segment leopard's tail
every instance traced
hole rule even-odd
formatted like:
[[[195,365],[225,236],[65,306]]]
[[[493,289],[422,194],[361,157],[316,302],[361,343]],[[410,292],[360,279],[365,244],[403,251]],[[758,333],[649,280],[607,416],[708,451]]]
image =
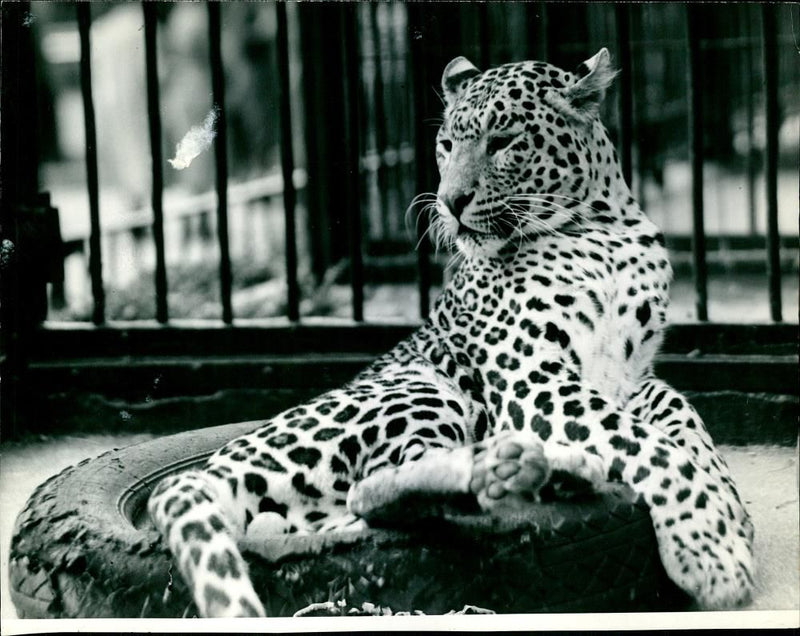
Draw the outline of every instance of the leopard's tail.
[[[177,567],[186,583],[190,588],[199,613],[202,617],[243,617],[264,616],[265,612],[248,576],[247,566],[236,544],[236,534],[224,511],[217,485],[211,476],[198,471],[189,471],[168,477],[159,483],[149,499],[148,508],[151,519],[168,544]]]

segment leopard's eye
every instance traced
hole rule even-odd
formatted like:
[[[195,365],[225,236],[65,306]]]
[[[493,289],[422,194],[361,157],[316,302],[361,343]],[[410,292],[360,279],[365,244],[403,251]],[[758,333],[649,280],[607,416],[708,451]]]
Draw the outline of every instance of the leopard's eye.
[[[452,149],[452,142],[448,139],[444,138],[446,139],[442,139],[438,141],[446,152],[450,152]]]
[[[517,135],[499,135],[490,137],[487,143],[487,152],[490,156],[500,151],[509,146],[516,136]]]

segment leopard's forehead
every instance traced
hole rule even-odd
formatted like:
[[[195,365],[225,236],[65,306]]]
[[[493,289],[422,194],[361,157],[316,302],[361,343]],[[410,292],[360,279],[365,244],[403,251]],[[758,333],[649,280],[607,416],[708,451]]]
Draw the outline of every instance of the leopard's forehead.
[[[486,71],[469,80],[463,92],[446,112],[446,119],[452,133],[462,138],[472,138],[494,129],[502,130],[517,122],[523,123],[531,117],[525,113],[536,110],[547,91],[564,89],[576,80],[575,75],[545,62],[527,61],[507,64]]]
[[[574,81],[574,75],[555,66],[544,62],[534,61],[519,62],[507,64],[489,69],[471,79],[465,97],[470,98],[489,93],[506,91],[518,88],[530,94],[544,89],[555,88],[559,89],[564,88]]]

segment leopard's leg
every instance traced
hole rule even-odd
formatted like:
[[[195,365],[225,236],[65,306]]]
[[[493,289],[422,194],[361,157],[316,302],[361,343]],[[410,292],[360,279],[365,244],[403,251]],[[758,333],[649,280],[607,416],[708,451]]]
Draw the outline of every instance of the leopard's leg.
[[[465,449],[456,449],[374,475],[353,487],[347,502],[351,509],[367,510],[384,497],[396,497],[404,489],[419,493],[437,483],[440,491],[473,492],[485,510],[502,513],[505,509],[528,505],[553,470],[561,470],[578,476],[601,488],[609,482],[628,484],[649,506],[663,563],[670,577],[708,609],[736,606],[749,601],[753,585],[749,522],[738,498],[698,462],[698,457],[660,430],[593,391],[571,382],[540,393],[534,404],[515,405],[510,430]],[[520,474],[520,479],[509,487],[507,475],[497,475],[494,468],[506,462],[518,465],[502,469],[513,477]],[[539,466],[539,470],[524,470],[526,462]],[[528,496],[519,494],[529,487]],[[441,476],[438,482],[429,475]]]
[[[263,554],[256,546],[260,540],[279,534],[351,529],[358,520],[348,513],[344,501],[352,483],[374,470],[415,459],[428,450],[461,445],[473,434],[476,422],[469,400],[450,378],[423,361],[407,356],[402,364],[388,364],[365,373],[347,385],[272,418],[257,429],[228,443],[209,459],[204,469],[168,478],[154,490],[149,506],[152,520],[164,536],[203,617],[263,615],[262,608],[246,575],[246,569],[237,544]]]
[[[473,466],[471,439],[482,439],[486,433],[487,419],[484,409],[467,396],[452,379],[442,377],[440,373],[423,363],[422,377],[404,385],[407,396],[390,410],[399,411],[402,415],[394,415],[383,423],[386,441],[371,451],[358,478],[349,489],[347,496],[347,507],[351,514],[370,521],[395,517],[405,500],[413,509],[407,511],[406,519],[418,513],[413,500],[416,495],[444,495],[468,492]],[[428,410],[423,421],[415,421],[414,412],[405,409],[416,402],[431,405],[435,410]],[[400,429],[404,432],[397,438],[392,429]]]
[[[545,458],[543,445],[527,436],[521,437],[514,433],[505,432],[462,447],[429,450],[416,459],[376,471],[353,486],[348,494],[348,510],[368,520],[385,517],[387,510],[402,499],[412,500],[416,497],[446,496],[456,494],[473,495],[482,509],[497,513],[522,507],[538,499],[538,492],[549,480],[554,470],[564,470],[573,474],[580,474],[584,460],[566,452],[553,452],[551,458]]]
[[[634,394],[625,406],[626,411],[659,429],[678,446],[688,451],[701,469],[716,478],[722,487],[728,489],[737,501],[741,502],[739,495],[725,460],[716,448],[701,418],[685,397],[665,382],[656,378],[648,378],[641,383]],[[751,540],[753,532],[749,517],[744,520]]]
[[[540,412],[530,412],[518,419],[523,428],[529,427],[545,441],[545,457],[553,446],[566,445],[574,453],[582,454],[588,465],[600,458],[606,479],[629,485],[649,506],[663,564],[671,578],[706,608],[723,608],[741,605],[749,601],[753,589],[750,521],[735,492],[724,484],[711,462],[704,466],[703,456],[680,444],[659,427],[632,414],[636,404],[621,408],[589,387],[566,383],[548,390],[546,414],[541,412],[546,400],[539,399]]]
[[[180,572],[191,591],[200,615],[206,617],[243,617],[264,616],[264,609],[250,581],[246,564],[237,547],[237,539],[241,534],[241,529],[234,526],[235,517],[223,500],[229,496],[227,483],[205,471],[187,471],[167,478],[160,482],[150,497],[148,507],[151,519],[168,544]]]

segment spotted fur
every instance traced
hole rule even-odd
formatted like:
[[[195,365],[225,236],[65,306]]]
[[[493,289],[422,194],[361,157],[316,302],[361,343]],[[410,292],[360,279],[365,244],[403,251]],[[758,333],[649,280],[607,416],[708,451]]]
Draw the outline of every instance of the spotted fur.
[[[671,272],[661,233],[642,213],[621,176],[615,152],[597,115],[603,95],[614,76],[605,48],[572,73],[541,62],[511,63],[482,73],[462,57],[446,67],[442,83],[446,107],[436,150],[441,179],[435,202],[434,230],[439,241],[453,244],[463,261],[422,327],[345,386],[281,414],[219,450],[202,470],[172,476],[159,485],[150,500],[150,514],[165,538],[203,616],[263,615],[263,607],[249,581],[236,542],[255,526],[277,533],[306,533],[360,526],[393,500],[416,493],[472,493],[486,513],[500,514],[529,505],[562,474],[601,489],[609,482],[627,483],[649,506],[664,565],[671,578],[707,608],[731,607],[746,602],[752,589],[752,527],[728,471],[696,412],[681,395],[652,375],[652,360],[662,338]]]

